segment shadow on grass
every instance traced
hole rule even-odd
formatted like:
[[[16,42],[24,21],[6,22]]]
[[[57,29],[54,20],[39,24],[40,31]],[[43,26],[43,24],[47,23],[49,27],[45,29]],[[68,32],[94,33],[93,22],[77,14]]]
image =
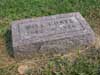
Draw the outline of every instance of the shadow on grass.
[[[14,54],[12,44],[12,40],[11,29],[9,29],[5,32],[4,37],[6,46],[6,50],[9,56],[14,57],[13,52]]]

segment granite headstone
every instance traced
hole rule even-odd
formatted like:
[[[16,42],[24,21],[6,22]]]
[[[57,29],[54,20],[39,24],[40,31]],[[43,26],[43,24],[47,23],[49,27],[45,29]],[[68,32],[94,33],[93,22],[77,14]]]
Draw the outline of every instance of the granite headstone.
[[[19,59],[26,58],[31,58],[35,53],[40,54],[44,54],[49,52],[60,53],[66,53],[67,50],[71,48],[75,48],[81,46],[87,46],[94,42],[95,40],[95,35],[93,31],[89,25],[86,21],[80,14],[79,12],[76,12],[72,13],[64,14],[60,14],[49,16],[39,17],[34,19],[30,19],[20,20],[12,22],[12,32],[13,48],[15,57]]]

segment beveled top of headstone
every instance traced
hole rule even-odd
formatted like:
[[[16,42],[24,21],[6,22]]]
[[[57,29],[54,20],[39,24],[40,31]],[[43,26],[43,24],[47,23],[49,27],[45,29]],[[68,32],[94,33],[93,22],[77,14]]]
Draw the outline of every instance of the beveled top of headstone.
[[[32,43],[43,42],[47,41],[60,39],[64,38],[69,37],[80,35],[88,34],[89,33],[93,33],[92,29],[90,27],[83,17],[79,14],[81,13],[75,12],[74,13],[64,14],[59,14],[51,16],[37,17],[39,18],[32,19],[28,19],[16,21],[15,20],[12,24],[12,32],[13,42],[14,46],[18,46],[20,43],[20,45],[24,43],[25,44]]]

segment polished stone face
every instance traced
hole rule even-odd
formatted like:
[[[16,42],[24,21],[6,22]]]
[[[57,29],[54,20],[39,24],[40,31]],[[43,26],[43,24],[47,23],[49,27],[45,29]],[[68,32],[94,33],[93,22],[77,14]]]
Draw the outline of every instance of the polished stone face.
[[[14,51],[16,59],[17,58],[25,58],[32,57],[35,53],[39,54],[40,53],[46,53],[51,52],[56,53],[65,53],[68,49],[73,48],[75,48],[81,46],[89,45],[93,42],[95,41],[95,37],[94,33],[88,24],[85,20],[80,14],[81,13],[75,12],[77,13],[61,14],[50,16],[41,17],[34,19],[27,19],[18,21],[14,21],[12,24],[12,30],[13,46]]]

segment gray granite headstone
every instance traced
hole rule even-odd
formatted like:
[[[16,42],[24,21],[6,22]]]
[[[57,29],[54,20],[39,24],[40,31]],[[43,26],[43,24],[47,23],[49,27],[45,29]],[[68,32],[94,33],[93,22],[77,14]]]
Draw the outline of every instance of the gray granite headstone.
[[[12,31],[13,45],[14,53],[15,57],[20,59],[21,58],[28,58],[32,57],[35,53],[39,54],[51,52],[58,53],[65,53],[68,49],[73,48],[75,48],[81,46],[87,46],[94,42],[95,41],[95,37],[94,33],[89,25],[83,17],[77,12],[73,12],[75,13],[63,14],[59,14],[51,16],[37,17],[39,18],[33,19],[28,19],[16,21],[12,22]]]

